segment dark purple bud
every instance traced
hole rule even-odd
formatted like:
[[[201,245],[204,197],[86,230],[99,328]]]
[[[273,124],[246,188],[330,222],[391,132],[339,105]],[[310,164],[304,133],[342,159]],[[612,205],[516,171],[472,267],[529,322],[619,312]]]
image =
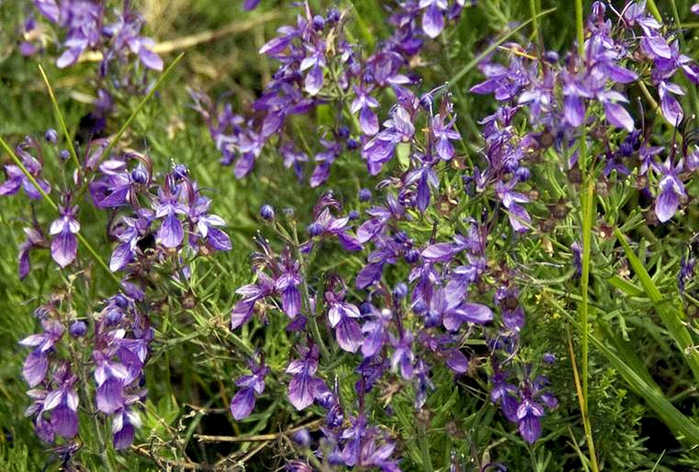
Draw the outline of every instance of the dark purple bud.
[[[395,241],[401,244],[404,244],[409,241],[409,237],[408,236],[405,232],[401,231],[397,232],[394,236]]]
[[[419,261],[420,254],[416,249],[410,249],[412,250],[407,251],[404,257],[405,261],[410,264],[413,264]]]
[[[59,155],[60,159],[64,160],[64,161],[69,159],[70,155],[70,153],[66,150],[61,150],[59,153]]]
[[[323,229],[321,225],[315,222],[313,223],[312,223],[307,227],[307,231],[310,237],[314,237],[320,235],[323,231]]]
[[[332,8],[328,10],[327,17],[327,21],[332,24],[337,23],[340,19],[340,13],[337,9],[333,8]]]
[[[426,311],[426,306],[424,302],[425,301],[419,300],[414,304],[413,308],[413,312],[418,315],[423,315]]]
[[[393,295],[396,300],[401,300],[405,298],[408,294],[408,286],[404,283],[401,282],[396,285],[393,290]]]
[[[77,338],[84,336],[87,332],[87,326],[85,322],[81,320],[75,320],[69,327],[69,333],[72,337]]]
[[[359,148],[359,142],[354,139],[348,139],[346,145],[347,145],[347,149],[351,151],[355,150]]]
[[[354,210],[353,210],[349,212],[348,217],[351,221],[353,220],[357,220],[359,217],[360,216],[358,211]]]
[[[292,436],[292,440],[299,445],[303,447],[308,447],[311,443],[311,438],[310,434],[307,429],[304,428],[295,432]]]
[[[128,305],[128,300],[122,294],[118,294],[113,298],[114,302],[118,307],[122,308],[126,308]]]
[[[522,182],[527,181],[530,177],[530,172],[528,168],[524,167],[519,167],[515,172],[515,176]]]
[[[552,353],[548,353],[548,352],[543,354],[543,361],[548,364],[550,365],[554,363],[556,359],[554,354]]]
[[[145,169],[139,166],[140,167],[138,167],[132,171],[131,176],[134,182],[135,182],[139,184],[144,184],[146,183],[148,179],[148,175]]]
[[[315,29],[319,31],[323,30],[325,25],[325,20],[321,15],[317,15],[313,17],[312,22],[314,29]]]
[[[341,126],[338,130],[337,132],[338,138],[342,139],[346,139],[350,136],[350,131],[348,127],[346,126]]]
[[[45,133],[45,140],[51,144],[56,144],[58,140],[58,134],[56,130],[54,129],[48,129]]]
[[[628,157],[632,155],[634,150],[634,147],[632,143],[627,141],[625,141],[620,144],[619,150],[620,154],[624,157]]]
[[[559,59],[559,55],[557,52],[553,51],[549,51],[544,54],[544,61],[552,64],[557,63]]]
[[[177,180],[182,180],[188,177],[188,173],[189,173],[188,169],[185,165],[181,164],[176,164],[173,168],[173,174]]]
[[[260,209],[259,213],[262,218],[267,221],[272,221],[275,217],[275,213],[274,209],[271,205],[265,204]]]
[[[369,302],[363,302],[359,307],[360,312],[362,315],[366,315],[370,313],[371,313],[372,309],[371,303]]]
[[[105,315],[105,319],[108,325],[114,325],[118,324],[121,320],[123,316],[123,312],[121,310],[117,309],[111,309],[107,311]]]

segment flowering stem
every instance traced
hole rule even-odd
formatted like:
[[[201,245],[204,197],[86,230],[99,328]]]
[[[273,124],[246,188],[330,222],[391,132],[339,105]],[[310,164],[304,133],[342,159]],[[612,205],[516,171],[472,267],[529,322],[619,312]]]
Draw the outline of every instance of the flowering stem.
[[[38,191],[51,207],[57,212],[59,211],[58,206],[43,189],[29,172],[8,144],[0,136],[0,146],[7,152],[14,163],[18,166],[25,176]],[[83,244],[97,262],[107,271],[117,284],[121,284],[119,278],[111,271],[107,265],[82,234],[78,233],[77,237],[81,244]]]
[[[539,24],[537,16],[537,7],[536,0],[530,0],[530,7],[532,18],[533,26],[535,37],[535,41],[541,48],[542,44],[542,38],[540,33]]]
[[[47,76],[41,64],[38,64],[39,71],[46,86],[52,103],[53,105],[55,114],[65,138],[69,151],[78,171],[82,168],[74,146],[72,138],[69,132],[64,118],[59,106],[54,92],[51,86]]]
[[[577,31],[578,52],[581,60],[584,54],[584,26],[583,11],[582,0],[575,0],[576,27]]]
[[[159,88],[159,87],[182,58],[185,53],[181,52],[158,79],[147,95],[143,98],[136,108],[124,123],[115,136],[110,141],[109,145],[102,154],[99,159],[98,164],[107,156],[108,156],[114,147],[131,123]]]
[[[307,284],[307,269],[300,246],[296,225],[294,223],[293,228],[293,235],[294,247],[299,264],[302,278],[301,285],[306,302],[312,329],[312,334],[316,343],[319,346],[322,356],[327,360],[332,358],[328,349],[323,340],[317,321],[317,309],[318,299],[315,304],[311,304],[310,291]]]
[[[556,8],[551,8],[532,16],[533,18],[523,22],[503,35],[496,41],[494,42],[465,66],[447,81],[452,86],[474,68],[479,64],[508,39],[523,29],[536,18],[537,19],[549,14],[557,10]],[[435,94],[435,98],[436,98],[445,92],[445,88]]]
[[[689,83],[689,93],[692,107],[694,108],[695,119],[699,124],[699,99],[697,96],[696,88],[693,83]],[[682,28],[681,21],[675,0],[671,0],[670,3],[671,5],[676,28]],[[683,36],[680,31],[677,35],[677,38],[682,49],[685,49],[685,42]],[[652,0],[651,0],[650,4],[653,4]]]

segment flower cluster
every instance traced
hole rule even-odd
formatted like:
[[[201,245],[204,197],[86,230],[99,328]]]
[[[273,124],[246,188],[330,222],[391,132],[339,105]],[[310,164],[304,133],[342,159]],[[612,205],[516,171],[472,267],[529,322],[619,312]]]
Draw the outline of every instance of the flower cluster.
[[[78,316],[73,306],[73,293],[58,290],[49,303],[34,311],[42,326],[42,333],[32,335],[21,341],[21,345],[32,348],[24,363],[23,376],[32,389],[28,393],[33,402],[26,414],[32,416],[38,437],[51,444],[59,437],[72,442],[78,433],[78,405],[83,404],[92,415],[102,414],[111,418],[114,448],[128,449],[140,424],[138,410],[146,395],[143,369],[148,359],[150,342],[154,335],[147,312],[153,302],[151,273],[158,270],[170,280],[189,276],[188,263],[195,257],[207,257],[215,251],[231,250],[231,239],[221,228],[226,222],[210,212],[211,201],[190,177],[187,168],[177,164],[165,175],[154,174],[149,156],[132,151],[103,159],[106,143],[102,140],[93,141],[86,146],[80,169],[76,169],[72,180],[64,176],[63,184],[49,183],[42,174],[45,149],[36,139],[26,138],[16,149],[18,165],[6,165],[7,180],[0,186],[2,195],[17,194],[22,187],[32,201],[60,194],[61,202],[57,205],[58,217],[49,224],[47,232],[36,216],[25,230],[28,239],[19,248],[19,276],[24,279],[31,271],[30,252],[48,249],[53,260],[63,271],[86,266],[78,249],[81,226],[78,202],[109,214],[106,235],[115,243],[109,263],[109,270],[121,273],[121,291],[103,302],[103,308],[84,318]],[[68,167],[56,133],[50,129],[46,134],[47,145],[62,167]],[[88,192],[91,199],[82,199]]]
[[[379,98],[388,89],[400,94],[404,86],[417,83],[420,78],[409,70],[412,58],[416,57],[428,40],[441,35],[447,22],[457,21],[465,5],[465,1],[423,0],[396,3],[389,21],[394,33],[380,43],[372,55],[364,56],[359,45],[347,39],[345,33],[346,14],[331,8],[325,16],[313,13],[306,2],[303,14],[298,16],[297,25],[279,28],[279,35],[261,48],[260,53],[281,63],[261,97],[250,106],[256,116],[249,118],[236,113],[230,104],[219,110],[203,93],[191,92],[198,110],[204,117],[225,165],[235,164],[235,176],[241,178],[250,172],[267,144],[274,146],[282,157],[287,168],[293,167],[301,180],[303,176],[303,163],[313,160],[315,166],[309,180],[312,188],[323,184],[328,178],[332,163],[344,153],[358,150],[379,133],[379,121],[375,110],[380,106]],[[289,122],[293,115],[310,115],[322,105],[330,105],[337,111],[334,122],[325,127],[317,147],[307,142],[299,149]],[[400,135],[382,131],[380,140],[402,139]],[[443,123],[442,140],[454,139],[447,124]]]
[[[326,426],[315,452],[331,465],[376,466],[398,471],[398,465],[391,457],[396,442],[378,428],[368,425],[367,396],[381,394],[386,385],[411,386],[415,411],[425,411],[433,386],[432,373],[446,368],[456,378],[474,373],[468,341],[481,336],[489,346],[493,372],[491,397],[502,406],[507,418],[517,422],[523,438],[532,443],[541,435],[540,419],[544,414],[544,405],[555,409],[557,400],[546,388],[546,377],[522,377],[520,388],[505,382],[507,376],[518,377],[532,368],[514,359],[526,317],[513,282],[508,280],[508,268],[487,260],[490,221],[466,220],[451,242],[417,241],[408,234],[419,215],[427,209],[420,191],[414,189],[414,170],[409,169],[399,178],[384,182],[385,204],[365,207],[365,216],[345,217],[342,205],[331,193],[319,198],[305,241],[289,236],[296,233],[294,220],[285,223],[270,207],[261,212],[285,244],[278,255],[266,239],[258,238],[261,251],[252,257],[256,281],[237,290],[241,297],[231,312],[232,329],[237,329],[256,316],[263,322],[280,311],[288,317],[287,331],[299,347],[283,374],[288,375],[288,402],[300,411],[316,404],[326,411]],[[364,265],[355,274],[354,291],[338,272],[309,276],[309,263],[334,240],[344,252],[368,252]],[[335,380],[322,366],[332,361],[334,346],[347,353],[355,378],[355,412],[346,410],[348,399],[338,404],[337,392],[328,388]],[[240,388],[230,407],[237,421],[251,413],[255,397],[263,391],[258,367],[252,367],[253,373],[236,381]],[[440,137],[427,133],[430,151],[437,152]],[[391,289],[384,280],[403,274]],[[488,286],[487,280],[501,280],[499,287]],[[489,307],[488,292],[499,314]],[[362,192],[366,204],[373,197]],[[415,158],[416,167],[425,165]]]
[[[123,11],[115,11],[113,19],[108,16],[109,12],[102,3],[87,0],[34,0],[34,5],[44,18],[59,28],[64,36],[59,46],[64,51],[56,61],[57,67],[64,68],[74,65],[83,53],[90,51],[100,51],[103,56],[101,66],[102,75],[105,76],[110,62],[116,60],[124,63],[130,54],[135,55],[146,68],[159,71],[163,69],[163,61],[153,50],[154,43],[151,39],[141,36],[141,30],[143,26],[143,18],[129,7],[128,1]],[[23,55],[30,55],[40,51],[38,45],[26,40],[21,47]],[[37,38],[32,32],[39,27],[34,19],[30,19],[25,26],[25,37]]]
[[[90,320],[75,318],[63,308],[67,301],[55,295],[48,303],[34,311],[41,324],[44,332],[26,337],[20,344],[32,348],[24,363],[23,376],[32,390],[27,392],[33,402],[26,410],[26,416],[32,416],[37,436],[46,443],[54,443],[58,436],[68,440],[74,439],[79,432],[78,409],[81,398],[76,390],[82,386],[87,393],[90,371],[94,376],[94,399],[95,411],[89,411],[93,416],[99,412],[112,417],[113,444],[116,449],[126,449],[133,441],[135,430],[141,423],[136,409],[145,396],[143,370],[149,351],[149,343],[153,336],[149,320],[140,310],[136,301],[121,293],[105,301],[105,307]],[[91,356],[83,350],[87,347],[91,348]],[[82,395],[82,402],[88,401]]]
[[[697,147],[686,144],[680,149],[653,146],[648,135],[637,130],[637,121],[623,104],[629,103],[626,93],[630,86],[637,85],[652,105],[656,103],[649,86],[656,90],[660,103],[655,105],[670,126],[678,128],[685,114],[675,96],[685,94],[681,86],[672,80],[680,69],[693,84],[699,84],[699,65],[679,51],[679,40],[671,30],[663,26],[645,11],[645,1],[629,3],[621,13],[611,9],[611,19],[606,4],[595,2],[587,22],[587,34],[581,58],[572,54],[561,61],[556,53],[550,52],[539,58],[533,49],[528,50],[516,44],[508,44],[508,61],[505,65],[492,61],[482,64],[481,69],[487,79],[471,89],[472,93],[493,95],[503,105],[487,119],[484,135],[488,168],[474,175],[478,188],[495,183],[503,205],[510,213],[513,229],[526,231],[532,219],[521,204],[529,201],[526,196],[513,190],[519,182],[527,181],[530,172],[521,162],[551,148],[558,150],[574,148],[584,127],[593,129],[586,140],[604,132],[608,124],[620,130],[620,139],[609,140],[598,158],[605,164],[604,173],[607,178],[613,170],[620,176],[636,175],[644,192],[655,195],[655,216],[660,223],[670,220],[687,198],[684,183],[697,168]],[[578,149],[566,165],[566,170],[577,169]],[[529,127],[514,126],[527,111]],[[655,156],[664,155],[664,162]],[[603,109],[604,115],[594,112]]]

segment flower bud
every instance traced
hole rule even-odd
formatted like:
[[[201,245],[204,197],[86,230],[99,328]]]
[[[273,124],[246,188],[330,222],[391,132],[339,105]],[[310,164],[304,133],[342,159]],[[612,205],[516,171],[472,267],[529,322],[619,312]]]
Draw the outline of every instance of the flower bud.
[[[260,209],[259,213],[262,218],[267,221],[272,221],[275,217],[275,213],[274,209],[271,205],[265,204]]]
[[[59,153],[59,156],[61,160],[65,160],[64,161],[69,159],[70,155],[69,151],[65,150],[61,150]]]
[[[48,129],[45,133],[45,140],[51,144],[56,144],[58,140],[58,134],[56,130],[54,129]]]
[[[530,176],[530,171],[528,168],[524,167],[519,167],[515,172],[515,176],[520,180],[518,181],[523,182],[529,180]]]
[[[148,175],[146,171],[143,167],[139,166],[133,170],[131,174],[133,181],[139,184],[144,184],[146,183],[148,179]]]
[[[69,327],[69,333],[72,337],[77,338],[84,336],[87,332],[87,326],[85,322],[81,320],[75,320]]]
[[[370,190],[366,188],[362,188],[359,192],[358,196],[360,201],[362,202],[366,202],[372,199],[372,195]]]
[[[396,300],[400,300],[404,299],[407,295],[409,290],[407,285],[406,284],[401,282],[396,285],[393,290],[393,295]]]
[[[328,10],[327,17],[327,21],[332,24],[337,23],[340,19],[340,13],[337,9],[333,8],[332,8]]]
[[[321,31],[324,29],[325,25],[325,20],[321,15],[317,15],[313,17],[312,22],[314,29]]]
[[[321,225],[315,222],[313,223],[312,223],[307,227],[307,231],[310,237],[315,237],[320,235],[323,231],[323,229]]]
[[[415,250],[416,249],[412,249],[408,251],[407,251],[404,257],[405,261],[410,264],[414,264],[414,263],[418,262],[420,256],[419,251]]]
[[[177,180],[182,180],[188,177],[189,172],[187,167],[185,165],[181,164],[176,164],[173,168],[173,174]]]
[[[291,438],[294,442],[300,446],[304,447],[308,447],[311,442],[311,438],[310,434],[306,428],[299,430],[294,433]]]

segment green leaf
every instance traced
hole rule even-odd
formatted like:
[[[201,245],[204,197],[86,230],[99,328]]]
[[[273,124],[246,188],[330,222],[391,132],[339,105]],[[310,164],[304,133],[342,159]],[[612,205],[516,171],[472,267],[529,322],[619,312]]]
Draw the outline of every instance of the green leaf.
[[[637,256],[633,251],[622,232],[617,227],[615,235],[622,246],[628,259],[646,294],[653,304],[665,327],[681,352],[684,354],[697,382],[699,382],[699,353],[695,348],[691,335],[682,321],[685,317],[682,309],[663,299],[662,294]]]
[[[658,388],[655,388],[649,384],[602,342],[594,336],[590,336],[590,340],[609,361],[629,385],[634,392],[645,400],[648,405],[664,422],[669,427],[677,434],[692,442],[694,444],[699,444],[699,428],[696,424],[674,407]]]

